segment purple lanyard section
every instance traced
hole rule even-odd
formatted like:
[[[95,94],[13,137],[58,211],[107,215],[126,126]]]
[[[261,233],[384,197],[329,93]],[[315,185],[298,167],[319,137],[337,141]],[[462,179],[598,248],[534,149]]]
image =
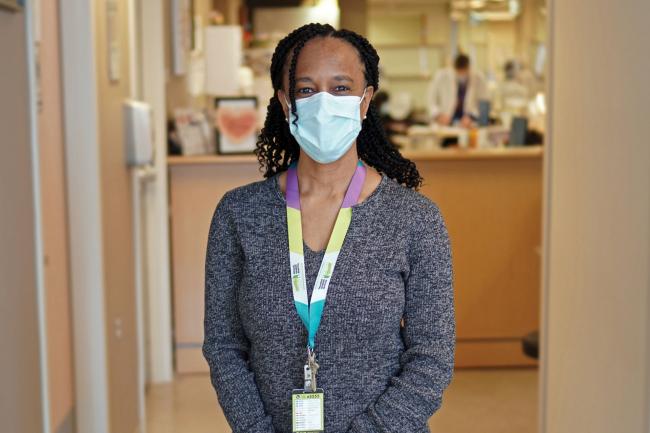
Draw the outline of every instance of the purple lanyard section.
[[[354,173],[346,191],[341,207],[342,208],[348,208],[357,203],[365,180],[366,172],[366,167],[359,159]],[[297,166],[297,161],[293,161],[290,165],[287,171],[287,175],[286,196],[287,206],[300,210],[300,198],[298,185]]]

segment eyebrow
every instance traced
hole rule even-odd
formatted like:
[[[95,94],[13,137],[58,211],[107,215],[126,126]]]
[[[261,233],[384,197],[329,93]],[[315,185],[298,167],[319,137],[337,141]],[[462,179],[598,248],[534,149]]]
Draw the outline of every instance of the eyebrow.
[[[345,81],[354,82],[354,81],[350,76],[346,75],[337,75],[332,78],[336,81],[340,81],[338,82]],[[296,82],[304,82],[313,83],[314,81],[311,77],[305,76],[301,77],[296,78]]]
[[[347,81],[354,82],[354,81],[350,76],[346,75],[338,75],[333,78],[337,81]]]

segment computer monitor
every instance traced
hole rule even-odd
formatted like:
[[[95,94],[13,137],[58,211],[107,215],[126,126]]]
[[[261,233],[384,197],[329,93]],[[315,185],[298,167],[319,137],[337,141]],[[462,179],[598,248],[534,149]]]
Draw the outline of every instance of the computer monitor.
[[[509,141],[509,146],[522,146],[525,144],[525,140],[527,131],[528,119],[525,117],[514,117],[512,121],[510,132]]]
[[[479,100],[479,110],[478,125],[482,127],[489,125],[489,117],[491,109],[491,104],[489,100]]]

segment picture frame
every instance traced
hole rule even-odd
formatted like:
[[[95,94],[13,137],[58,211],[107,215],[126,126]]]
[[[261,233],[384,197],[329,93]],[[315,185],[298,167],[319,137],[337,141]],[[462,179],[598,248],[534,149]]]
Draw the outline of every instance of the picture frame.
[[[214,99],[214,107],[213,116],[216,138],[216,146],[218,154],[249,154],[255,152],[259,129],[258,100],[255,96],[246,96],[244,97],[218,97]]]
[[[180,143],[182,155],[200,155],[215,154],[215,147],[214,138],[211,125],[209,121],[209,116],[202,110],[198,110],[190,108],[178,108],[174,110],[174,119],[177,137]]]

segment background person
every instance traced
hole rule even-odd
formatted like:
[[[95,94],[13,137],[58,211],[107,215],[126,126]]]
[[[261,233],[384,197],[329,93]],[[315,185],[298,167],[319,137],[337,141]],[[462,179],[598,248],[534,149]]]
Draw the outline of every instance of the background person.
[[[507,111],[513,113],[513,115],[526,115],[525,111],[530,98],[527,87],[520,82],[519,75],[520,67],[515,61],[511,60],[504,65],[504,78],[503,82],[499,83],[497,99],[495,97],[495,109],[497,112],[502,111]]]
[[[464,127],[471,126],[472,121],[478,119],[479,109],[479,101],[489,98],[486,82],[482,74],[470,68],[470,58],[464,54],[459,54],[454,61],[453,68],[444,68],[437,72],[429,88],[428,105],[430,119],[441,125],[449,125],[457,123]]]

